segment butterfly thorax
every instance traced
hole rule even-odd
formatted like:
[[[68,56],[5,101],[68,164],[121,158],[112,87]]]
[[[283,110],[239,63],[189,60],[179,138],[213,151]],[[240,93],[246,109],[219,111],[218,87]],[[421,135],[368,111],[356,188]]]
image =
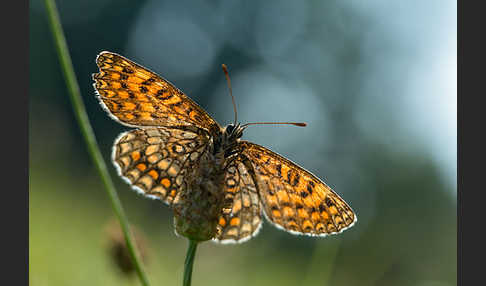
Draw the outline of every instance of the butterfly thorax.
[[[225,202],[225,195],[223,189],[224,181],[225,165],[227,158],[235,154],[235,148],[239,139],[242,134],[242,129],[239,125],[235,126],[230,124],[221,131],[214,139],[211,147],[212,151],[205,153],[200,159],[198,167],[191,170],[192,174],[188,177],[193,178],[187,182],[187,188],[181,194],[179,198],[178,203],[174,205],[175,217],[175,224],[177,233],[191,238],[200,241],[210,240],[216,236],[218,220],[225,205],[232,202]]]

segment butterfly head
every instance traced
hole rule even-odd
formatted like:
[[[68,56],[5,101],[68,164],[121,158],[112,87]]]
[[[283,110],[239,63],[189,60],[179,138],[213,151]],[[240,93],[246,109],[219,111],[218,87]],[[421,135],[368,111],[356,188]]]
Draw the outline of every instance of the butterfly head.
[[[245,127],[242,127],[239,123],[235,125],[233,124],[229,124],[224,128],[223,135],[224,139],[228,142],[235,141],[240,138],[241,138],[243,134],[243,129],[244,131]]]
[[[226,158],[227,157],[233,154],[238,142],[240,137],[242,137],[244,128],[246,127],[242,127],[239,123],[237,124],[229,124],[221,131],[223,131],[219,141],[221,145],[219,145],[224,153]]]

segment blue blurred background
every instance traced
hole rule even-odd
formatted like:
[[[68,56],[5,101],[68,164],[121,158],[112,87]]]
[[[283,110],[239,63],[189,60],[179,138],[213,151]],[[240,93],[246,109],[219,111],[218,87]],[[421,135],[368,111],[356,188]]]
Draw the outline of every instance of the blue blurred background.
[[[111,146],[116,136],[126,128],[110,119],[96,101],[91,74],[97,71],[95,56],[105,50],[121,54],[168,79],[203,107],[222,125],[233,121],[233,110],[221,64],[228,65],[241,122],[268,121],[295,121],[308,123],[306,128],[286,126],[255,126],[248,128],[243,138],[265,146],[301,165],[321,178],[350,204],[359,218],[356,225],[340,235],[326,238],[297,237],[281,231],[266,223],[257,237],[241,245],[202,244],[198,249],[193,278],[193,285],[397,285],[443,286],[456,284],[457,177],[456,173],[457,1],[358,1],[225,1],[217,0],[197,1],[57,0],[58,8],[88,115],[130,221],[145,237],[148,274],[153,285],[180,285],[187,240],[174,236],[172,214],[164,204],[139,197],[117,175],[110,161]],[[109,255],[110,237],[106,230],[113,215],[107,196],[90,159],[74,117],[41,0],[30,0],[29,136],[30,140],[30,243],[29,265],[30,285],[137,285],[136,278],[119,272]]]

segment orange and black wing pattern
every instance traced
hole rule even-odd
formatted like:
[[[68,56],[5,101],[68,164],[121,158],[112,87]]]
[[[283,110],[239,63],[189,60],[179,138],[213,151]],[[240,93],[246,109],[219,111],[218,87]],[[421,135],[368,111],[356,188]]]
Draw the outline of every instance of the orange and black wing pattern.
[[[339,233],[353,225],[357,219],[356,215],[344,200],[340,197],[328,186],[318,178],[289,160],[261,146],[245,141],[240,141],[241,154],[247,157],[251,163],[253,168],[252,173],[258,189],[264,212],[269,220],[278,227],[295,234],[304,234],[314,236],[322,236]]]
[[[217,232],[216,236],[214,240],[223,243],[240,243],[248,240],[257,235],[261,227],[262,221],[262,214],[261,205],[255,182],[251,173],[251,165],[248,169],[248,158],[241,156],[234,158],[227,164],[225,173],[223,189],[225,202],[229,202],[223,208],[218,221]]]
[[[148,197],[161,200],[171,206],[179,201],[181,193],[185,191],[194,176],[193,172],[198,169],[201,156],[208,152],[209,136],[203,132],[198,134],[191,131],[175,128],[155,127],[149,127],[129,131],[121,134],[115,142],[112,157],[119,174],[125,180],[138,192]]]
[[[96,60],[100,72],[93,75],[94,85],[102,105],[112,117],[123,124],[134,127],[147,126],[193,126],[204,129],[211,133],[220,131],[220,125],[191,99],[169,82],[151,71],[117,54],[105,51],[100,53]]]

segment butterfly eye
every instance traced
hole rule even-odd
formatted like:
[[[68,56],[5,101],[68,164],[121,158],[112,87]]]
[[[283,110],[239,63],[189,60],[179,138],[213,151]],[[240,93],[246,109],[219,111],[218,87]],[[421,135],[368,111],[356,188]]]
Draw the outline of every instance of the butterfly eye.
[[[231,134],[232,133],[234,129],[234,125],[232,124],[228,124],[230,125],[227,125],[226,129],[226,133],[229,134]]]

